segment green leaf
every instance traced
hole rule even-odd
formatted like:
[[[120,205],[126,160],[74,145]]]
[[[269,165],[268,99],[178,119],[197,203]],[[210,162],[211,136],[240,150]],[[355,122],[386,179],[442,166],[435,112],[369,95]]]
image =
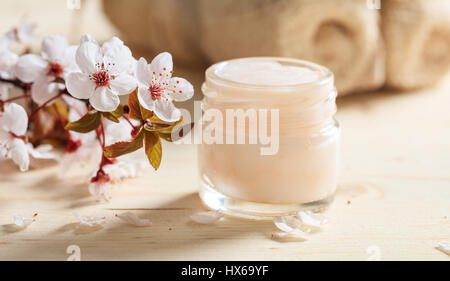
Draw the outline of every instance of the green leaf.
[[[106,157],[111,158],[115,158],[125,154],[133,152],[143,147],[143,141],[144,135],[143,130],[141,130],[133,141],[127,142],[118,142],[104,148],[104,153]]]
[[[81,133],[87,133],[98,128],[101,122],[101,113],[97,111],[94,110],[89,112],[80,119],[77,121],[68,123],[65,128],[69,130]]]
[[[154,133],[150,132],[145,132],[145,151],[147,156],[150,163],[156,171],[159,167],[161,162],[162,156],[162,148],[161,144],[160,137]]]
[[[119,105],[117,109],[115,111],[111,112],[102,112],[102,115],[106,118],[116,123],[120,123],[120,122],[119,118],[124,114],[123,107],[124,106]]]
[[[158,135],[163,139],[169,142],[177,141],[185,136],[191,131],[194,126],[194,123],[189,123],[191,124],[186,124],[182,126],[175,131],[171,130],[173,131],[169,133],[158,132]]]

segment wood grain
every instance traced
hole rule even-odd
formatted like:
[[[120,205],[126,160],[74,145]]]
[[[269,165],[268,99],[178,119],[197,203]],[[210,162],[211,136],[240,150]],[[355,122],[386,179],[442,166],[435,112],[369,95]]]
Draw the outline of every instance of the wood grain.
[[[345,97],[339,100],[339,112],[337,116],[343,128],[342,157],[342,171],[339,190],[333,205],[326,213],[331,222],[320,232],[315,234],[307,242],[279,242],[270,239],[270,234],[276,230],[271,222],[252,222],[228,218],[212,226],[197,225],[189,221],[189,214],[203,209],[197,195],[196,157],[194,145],[164,145],[164,156],[161,169],[156,172],[149,171],[142,177],[126,181],[114,188],[112,203],[99,205],[88,194],[84,178],[63,180],[56,178],[56,166],[48,165],[21,175],[11,163],[0,163],[0,260],[67,260],[66,247],[77,244],[81,249],[81,260],[324,260],[367,260],[377,254],[381,260],[450,260],[448,256],[434,249],[438,240],[450,240],[450,87],[446,85],[439,88],[407,93],[384,92]],[[72,211],[84,215],[105,215],[108,221],[104,228],[87,232],[77,231]],[[143,218],[149,218],[154,225],[147,228],[130,227],[114,217],[114,213],[131,210]],[[29,216],[38,212],[37,221],[26,229],[19,231],[12,226],[12,214],[17,213]]]

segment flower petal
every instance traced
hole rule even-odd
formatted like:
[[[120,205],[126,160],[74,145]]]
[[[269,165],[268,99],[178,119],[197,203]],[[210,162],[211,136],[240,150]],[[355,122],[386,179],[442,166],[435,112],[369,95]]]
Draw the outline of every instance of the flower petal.
[[[74,73],[70,73],[67,77],[66,86],[69,93],[74,97],[80,99],[87,99],[91,97],[93,95],[96,85],[92,80],[90,80],[88,75],[84,73],[78,72],[72,72]]]
[[[110,187],[109,183],[105,183],[93,182],[95,183],[90,183],[88,188],[91,195],[92,195],[96,197],[98,201],[103,202],[108,202],[113,198],[110,194]]]
[[[62,35],[47,35],[49,36],[45,36],[42,42],[41,49],[43,58],[48,61],[54,62],[59,61],[57,62],[62,62],[64,58],[65,50],[69,47],[69,43],[66,37]]]
[[[123,41],[116,37],[113,37],[102,45],[103,59],[104,63],[109,66],[108,67],[110,74],[114,75],[118,75],[119,73],[131,71],[133,60],[132,54],[129,48],[124,45]]]
[[[97,70],[96,64],[102,62],[102,55],[100,47],[96,44],[90,41],[88,41],[79,45],[79,46],[76,52],[75,57],[77,64],[83,73],[90,74],[95,73]]]
[[[104,217],[95,217],[85,216],[81,216],[76,213],[73,213],[74,217],[79,221],[79,227],[97,227],[102,225],[106,223],[106,218]]]
[[[90,35],[88,34],[84,34],[80,39],[79,44],[81,44],[87,42],[91,42],[98,45],[97,41]]]
[[[161,97],[160,99],[156,100],[154,113],[161,119],[168,122],[174,122],[179,120],[181,116],[181,113],[179,109],[175,107],[171,100],[167,98]]]
[[[176,101],[185,101],[193,97],[194,91],[192,84],[185,79],[183,78],[182,78],[175,77],[170,79],[169,84],[169,88],[167,93]]]
[[[123,73],[121,74],[120,74],[110,81],[110,85],[111,89],[117,93],[119,95],[126,95],[132,92],[136,89],[137,83],[136,85],[136,80],[133,76]]]
[[[39,78],[40,76],[44,76],[47,68],[48,64],[43,58],[37,55],[33,54],[28,54],[23,56],[18,60],[15,71],[18,78],[24,82],[29,83],[33,82]]]
[[[276,226],[276,227],[285,232],[287,232],[289,233],[295,230],[300,228],[302,224],[301,221],[294,216],[283,216],[281,217],[274,217],[273,221]]]
[[[147,62],[146,59],[141,57],[138,62],[137,64],[136,71],[136,76],[138,80],[138,82],[142,84],[147,87],[151,85],[151,82],[153,75],[151,71],[150,66]]]
[[[323,215],[314,213],[310,211],[299,211],[297,215],[303,224],[307,226],[314,227],[319,227],[324,224],[328,223],[328,219],[324,216]]]
[[[271,237],[274,239],[284,241],[305,241],[309,239],[306,233],[305,233],[300,230],[296,230],[292,232],[285,232],[277,233],[273,233]]]
[[[152,98],[150,93],[148,89],[143,87],[139,87],[138,90],[138,99],[141,106],[148,110],[153,111],[154,111],[155,107],[155,102]]]
[[[11,45],[13,41],[12,39],[7,36],[7,34],[0,37],[0,52],[4,52],[9,51]]]
[[[221,219],[224,215],[219,211],[210,211],[206,212],[202,212],[191,214],[190,217],[192,221],[202,224],[211,224]]]
[[[120,105],[120,100],[118,96],[107,87],[100,87],[95,90],[95,91],[93,95],[91,96],[89,100],[91,105],[97,110],[103,112],[111,112],[118,108],[119,103]]]
[[[18,136],[25,135],[28,124],[28,117],[25,109],[21,106],[15,103],[12,103],[5,105],[3,114],[0,115],[0,128],[7,132],[11,132]]]
[[[173,68],[173,63],[171,54],[167,52],[163,52],[163,53],[158,54],[152,61],[150,65],[151,70],[153,73],[154,71],[157,78],[161,77],[162,78],[166,79],[171,77]]]
[[[5,79],[11,79],[15,78],[16,74],[15,73],[15,68],[17,63],[19,59],[18,55],[12,52],[8,51],[2,52],[0,49],[0,76]]]
[[[17,39],[20,41],[18,42],[26,43],[30,42],[32,40],[34,32],[34,28],[33,24],[24,22],[26,23],[24,23],[20,24],[17,28]]]
[[[73,72],[80,72],[80,70],[76,62],[75,57],[78,46],[74,45],[67,47],[64,53],[64,58],[62,59],[63,69],[64,70],[63,74],[63,78],[67,79],[68,74],[72,73]]]
[[[33,218],[27,218],[17,214],[14,214],[13,217],[13,221],[16,226],[22,227],[26,227],[35,221],[35,219]]]
[[[439,243],[438,241],[438,246],[436,248],[446,254],[450,256],[450,242],[446,241],[440,241]]]
[[[53,146],[48,144],[43,144],[36,147],[34,147],[31,143],[27,143],[29,144],[26,144],[29,154],[35,159],[54,159],[54,160],[58,159],[57,155],[51,152],[53,148]]]
[[[58,83],[50,82],[48,80],[46,76],[43,76],[39,78],[33,83],[31,90],[31,96],[33,101],[39,105],[41,105],[53,98],[59,94],[59,87]],[[51,105],[54,101],[52,101],[52,102],[47,105]]]
[[[136,226],[141,227],[151,226],[151,222],[147,219],[142,219],[140,218],[135,214],[131,212],[125,212],[123,213],[114,215],[117,217],[128,223]]]
[[[17,164],[22,172],[28,170],[30,161],[28,151],[24,142],[20,139],[16,138],[12,140],[9,153],[8,158],[12,159],[15,164]]]

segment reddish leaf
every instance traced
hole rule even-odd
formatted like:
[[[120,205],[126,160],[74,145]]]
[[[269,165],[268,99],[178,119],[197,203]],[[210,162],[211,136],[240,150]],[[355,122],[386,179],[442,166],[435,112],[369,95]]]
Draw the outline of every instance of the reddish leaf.
[[[118,142],[104,148],[104,153],[106,157],[111,158],[115,158],[125,154],[133,152],[143,147],[143,141],[144,135],[142,130],[141,130],[133,141],[127,142]]]

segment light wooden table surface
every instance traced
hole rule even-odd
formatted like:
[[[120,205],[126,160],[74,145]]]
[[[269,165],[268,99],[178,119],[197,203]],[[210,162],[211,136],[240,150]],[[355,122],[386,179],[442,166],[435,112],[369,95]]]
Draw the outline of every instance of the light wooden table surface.
[[[196,158],[195,147],[190,145],[177,146],[164,144],[163,164],[158,172],[149,171],[142,177],[126,181],[114,188],[112,203],[99,205],[88,193],[83,178],[69,181],[58,179],[55,165],[21,174],[9,163],[0,163],[0,260],[67,260],[66,248],[71,245],[79,245],[82,260],[326,260],[366,260],[370,258],[385,260],[450,260],[449,256],[435,249],[437,241],[450,239],[450,86],[407,93],[369,93],[340,99],[338,118],[343,128],[342,157],[342,174],[336,200],[326,213],[331,222],[305,242],[280,242],[271,240],[269,235],[276,230],[271,222],[252,222],[227,218],[215,225],[197,225],[189,221],[189,214],[202,209],[197,193]],[[78,232],[72,212],[84,215],[105,215],[108,221],[104,228],[89,232]],[[130,209],[141,217],[151,219],[153,226],[145,228],[132,227],[115,218],[113,214]],[[14,212],[30,216],[38,212],[37,221],[26,229],[17,232],[11,225]]]

